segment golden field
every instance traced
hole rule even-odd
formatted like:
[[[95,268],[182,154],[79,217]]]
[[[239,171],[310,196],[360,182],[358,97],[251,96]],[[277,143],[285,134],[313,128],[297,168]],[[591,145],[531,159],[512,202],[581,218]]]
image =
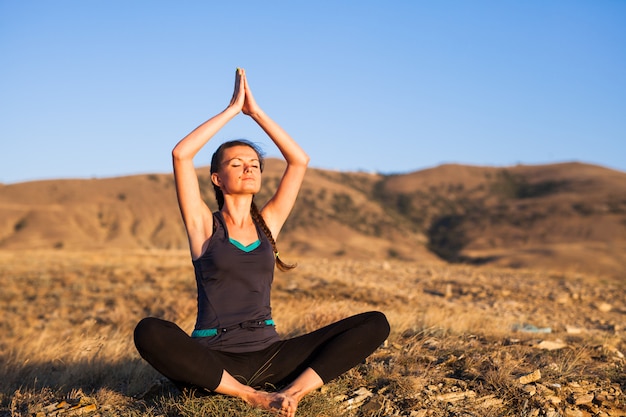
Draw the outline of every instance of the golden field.
[[[393,330],[389,339],[368,361],[304,400],[298,412],[302,416],[570,416],[626,415],[625,334],[626,301],[624,281],[587,275],[396,260],[360,260],[319,258],[297,258],[298,268],[288,273],[276,273],[273,296],[274,315],[280,333],[289,337],[351,314],[376,308],[387,314]],[[195,318],[195,284],[188,252],[179,250],[70,251],[62,250],[0,250],[1,310],[0,381],[1,416],[89,415],[168,416],[198,416],[265,415],[236,399],[179,392],[137,356],[131,337],[135,323],[148,314],[169,319],[190,332]]]

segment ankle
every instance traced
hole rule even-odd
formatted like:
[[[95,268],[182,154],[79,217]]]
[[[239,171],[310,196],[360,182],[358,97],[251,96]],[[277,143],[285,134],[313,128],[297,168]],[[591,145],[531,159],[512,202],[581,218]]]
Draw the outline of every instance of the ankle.
[[[298,402],[309,392],[305,391],[302,387],[299,387],[294,385],[290,385],[280,391],[282,394],[293,399]]]
[[[254,405],[258,403],[259,399],[263,394],[262,392],[253,389],[249,389],[244,391],[239,394],[240,398],[249,404]]]

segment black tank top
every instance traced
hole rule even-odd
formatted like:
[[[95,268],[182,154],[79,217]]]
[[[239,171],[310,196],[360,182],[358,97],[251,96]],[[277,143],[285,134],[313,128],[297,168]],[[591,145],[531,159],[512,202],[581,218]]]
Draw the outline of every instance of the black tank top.
[[[230,352],[246,352],[260,350],[280,339],[273,325],[252,326],[240,325],[252,321],[263,321],[271,319],[270,292],[273,279],[275,261],[271,243],[257,224],[256,228],[261,244],[250,252],[240,249],[230,242],[222,213],[218,211],[213,214],[214,230],[206,250],[201,257],[193,261],[198,292],[198,312],[195,329],[228,329],[224,332],[220,330],[217,335],[198,338],[200,342],[215,349]]]

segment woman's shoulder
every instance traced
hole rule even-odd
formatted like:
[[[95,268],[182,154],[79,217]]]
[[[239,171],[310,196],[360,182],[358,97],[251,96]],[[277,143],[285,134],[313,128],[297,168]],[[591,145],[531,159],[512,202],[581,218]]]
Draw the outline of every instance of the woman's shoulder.
[[[215,210],[217,211],[212,212],[213,222],[213,231],[214,233],[218,224],[223,227],[225,221],[222,212],[219,210]]]

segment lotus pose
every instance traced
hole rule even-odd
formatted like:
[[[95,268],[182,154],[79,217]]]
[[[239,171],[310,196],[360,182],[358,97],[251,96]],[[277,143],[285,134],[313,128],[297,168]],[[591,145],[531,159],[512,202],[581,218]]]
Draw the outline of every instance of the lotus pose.
[[[363,361],[386,339],[389,333],[389,325],[384,315],[375,311],[363,313],[344,319],[307,334],[289,339],[281,339],[275,328],[270,305],[270,292],[275,266],[284,271],[294,267],[283,262],[279,256],[275,240],[294,205],[310,158],[291,137],[258,106],[252,94],[243,69],[237,69],[233,96],[225,110],[200,125],[177,144],[172,152],[174,174],[179,206],[187,233],[198,291],[198,310],[195,328],[190,336],[174,323],[153,317],[143,318],[136,327],[133,335],[139,354],[158,371],[180,386],[198,387],[214,392],[241,398],[250,405],[291,417],[295,415],[298,403],[304,396]],[[258,149],[249,142],[240,140],[223,143],[213,155],[210,170],[219,210],[213,213],[202,199],[193,159],[196,154],[224,125],[241,112],[250,117],[264,130],[285,158],[287,165],[276,192],[260,210],[252,199],[260,189],[263,158]]]

